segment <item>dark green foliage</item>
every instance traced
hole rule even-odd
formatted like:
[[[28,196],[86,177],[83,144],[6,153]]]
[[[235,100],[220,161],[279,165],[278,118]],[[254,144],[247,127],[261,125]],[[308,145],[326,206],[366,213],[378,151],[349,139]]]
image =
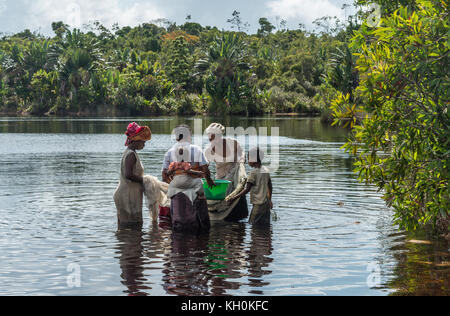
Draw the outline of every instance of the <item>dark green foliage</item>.
[[[332,58],[329,65],[330,69],[328,73],[327,81],[332,87],[346,95],[349,94],[351,103],[354,99],[353,92],[359,84],[359,74],[356,68],[356,57],[352,53],[348,46],[345,46],[342,50],[337,47],[337,53],[332,54]]]
[[[248,61],[249,57],[247,47],[245,43],[237,33],[223,33],[210,47],[205,57],[199,60],[195,66],[199,75],[205,74],[206,78],[205,86],[212,99],[210,111],[214,113],[220,113],[225,114],[245,112],[248,110],[242,106],[241,101],[248,97],[249,73],[251,66]]]
[[[258,34],[245,34],[249,24],[243,21],[239,12],[235,11],[229,21],[236,32],[221,32],[216,27],[203,26],[188,19],[183,25],[178,26],[166,20],[162,20],[137,26],[120,28],[115,24],[111,31],[96,21],[84,27],[84,31],[72,29],[61,21],[52,23],[54,38],[45,38],[28,30],[0,39],[0,111],[25,112],[38,115],[49,113],[60,115],[133,115],[184,113],[211,113],[252,115],[277,112],[301,112],[307,114],[317,114],[319,109],[312,100],[317,96],[336,47],[343,47],[347,38],[347,33],[314,35],[302,29],[275,31],[275,26],[266,18],[260,18]]]
[[[183,37],[179,37],[172,41],[169,45],[168,54],[168,58],[166,66],[166,71],[168,76],[174,83],[179,85],[183,88],[187,88],[189,83],[190,77],[191,66],[189,61],[190,57],[187,41]]]
[[[272,33],[275,28],[275,26],[271,23],[269,22],[267,18],[260,18],[259,21],[260,27],[257,32],[257,35],[260,36],[265,36]]]
[[[448,109],[450,96],[449,77],[449,19],[448,4],[444,1],[431,1],[417,0],[392,11],[386,10],[379,26],[374,28],[364,24],[352,40],[352,47],[358,51],[357,69],[360,73],[361,83],[353,92],[360,97],[352,101],[349,94],[340,93],[333,102],[333,108],[336,121],[352,128],[352,137],[344,148],[357,156],[356,169],[361,180],[374,183],[384,192],[384,199],[395,211],[396,222],[402,228],[409,230],[430,226],[434,231],[448,232],[450,223],[449,209],[450,201],[449,180],[450,140],[450,120]]]

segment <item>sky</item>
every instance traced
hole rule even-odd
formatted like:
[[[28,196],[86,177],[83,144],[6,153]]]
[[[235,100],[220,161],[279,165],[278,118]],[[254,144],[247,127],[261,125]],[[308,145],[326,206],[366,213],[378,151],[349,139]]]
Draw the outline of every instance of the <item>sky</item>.
[[[289,29],[297,29],[300,22],[310,30],[313,26],[312,22],[316,19],[325,16],[336,16],[342,20],[355,11],[351,8],[342,11],[343,4],[352,4],[354,0],[211,0],[0,0],[0,33],[8,34],[15,33],[28,29],[46,35],[53,35],[51,28],[51,22],[62,21],[71,26],[79,28],[85,24],[94,21],[99,21],[105,26],[109,28],[116,22],[121,26],[134,26],[164,18],[182,25],[186,21],[186,16],[191,15],[191,21],[200,23],[204,26],[216,26],[220,29],[230,29],[230,24],[226,21],[231,18],[234,9],[240,12],[242,20],[250,25],[249,32],[255,33],[259,26],[258,21],[260,17],[266,17],[276,26],[282,19],[286,20]]]

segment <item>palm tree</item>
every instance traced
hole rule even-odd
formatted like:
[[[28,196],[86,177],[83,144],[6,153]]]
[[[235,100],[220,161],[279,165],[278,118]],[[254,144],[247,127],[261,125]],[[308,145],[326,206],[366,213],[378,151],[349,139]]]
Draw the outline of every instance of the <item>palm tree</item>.
[[[195,67],[199,73],[204,73],[209,70],[212,70],[215,75],[219,77],[233,77],[236,70],[248,70],[251,68],[247,60],[248,59],[247,46],[241,39],[239,35],[234,33],[233,34],[223,33],[221,37],[216,38],[216,40],[210,48],[205,57],[201,59],[196,63]]]
[[[239,88],[246,81],[243,75],[252,68],[248,61],[249,56],[247,52],[247,45],[243,42],[238,34],[230,34],[223,32],[209,48],[204,58],[200,59],[195,65],[196,75],[202,75],[206,76],[206,89],[213,100],[214,111],[225,112],[229,112],[230,109],[226,107],[233,101],[239,100],[240,96]]]
[[[58,41],[50,48],[49,57],[49,62],[59,74],[60,93],[68,98],[72,101],[77,97],[80,87],[89,84],[95,72],[104,62],[99,42],[95,37],[89,36],[76,29],[72,31],[67,30],[62,38]]]
[[[48,63],[48,56],[50,49],[50,41],[46,40],[42,42],[31,42],[31,43],[24,52],[23,57],[22,63],[21,67],[29,71],[31,77],[35,72],[41,69],[49,70],[50,67]]]
[[[8,70],[12,68],[12,65],[14,62],[10,56],[5,52],[1,50],[0,51],[0,78],[4,76],[8,73]]]
[[[356,68],[356,60],[348,46],[345,46],[344,50],[337,48],[337,53],[332,54],[332,57],[329,64],[330,68],[327,79],[330,84],[336,89],[344,94],[344,95],[349,94],[350,96],[350,101],[353,101],[353,93],[356,88],[359,84],[359,76],[358,72]]]
[[[91,75],[95,69],[95,63],[93,63],[90,54],[86,50],[80,48],[73,50],[66,51],[67,59],[61,62],[58,66],[59,78],[61,86],[60,87],[63,95],[69,95],[71,100],[75,94],[76,97],[78,90],[82,84],[86,85],[90,82]]]
[[[29,97],[30,85],[33,75],[41,69],[48,69],[47,64],[47,60],[49,49],[49,41],[46,40],[42,41],[33,41],[22,46],[17,43],[13,44],[10,54],[2,53],[0,55],[0,80],[3,80],[5,76],[10,86],[14,86],[16,93],[22,100],[25,104]]]

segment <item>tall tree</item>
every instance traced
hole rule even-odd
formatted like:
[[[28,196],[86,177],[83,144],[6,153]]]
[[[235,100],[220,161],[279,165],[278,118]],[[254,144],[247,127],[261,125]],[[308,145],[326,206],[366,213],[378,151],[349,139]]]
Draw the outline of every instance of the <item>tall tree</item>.
[[[264,17],[259,19],[259,23],[260,27],[257,32],[257,35],[260,36],[266,36],[271,33],[275,28],[275,26],[266,18]]]
[[[230,23],[232,29],[237,29],[238,32],[245,32],[249,30],[250,25],[248,22],[244,22],[241,17],[241,13],[236,10],[234,10],[232,14],[232,18],[227,20],[227,23]]]
[[[191,66],[189,60],[189,53],[188,44],[184,37],[180,36],[173,41],[169,43],[168,55],[168,59],[166,67],[166,72],[168,77],[175,83],[179,85],[184,88],[188,87],[188,83],[190,78],[190,72]]]
[[[206,89],[214,101],[212,111],[214,112],[231,113],[233,104],[234,106],[241,97],[241,89],[245,87],[246,82],[245,78],[248,78],[247,71],[252,68],[248,61],[248,54],[247,47],[238,34],[232,34],[222,33],[211,46],[206,54],[206,56],[198,61],[195,66],[199,74],[206,74]]]

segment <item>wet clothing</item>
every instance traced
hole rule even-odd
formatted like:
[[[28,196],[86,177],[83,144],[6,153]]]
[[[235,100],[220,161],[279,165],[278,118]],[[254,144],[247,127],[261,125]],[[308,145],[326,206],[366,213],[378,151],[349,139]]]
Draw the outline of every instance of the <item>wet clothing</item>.
[[[182,193],[187,196],[192,203],[195,201],[198,195],[204,195],[203,185],[201,179],[192,177],[191,176],[182,174],[183,175],[176,175],[171,182],[169,186],[167,194],[169,198],[172,198],[179,193]]]
[[[127,148],[123,155],[121,163],[120,178],[119,185],[114,194],[114,199],[117,210],[118,221],[120,225],[126,225],[138,223],[142,223],[143,221],[142,217],[143,195],[144,188],[143,188],[142,184],[126,179],[125,166],[126,159],[130,155],[135,155],[136,159],[136,163],[133,170],[134,175],[142,177],[144,176],[144,170],[138,154],[134,151],[128,148]]]
[[[236,222],[248,217],[248,212],[247,199],[243,195],[240,199],[235,201],[230,205],[227,199],[223,201],[208,201],[208,205],[209,207],[211,220],[216,221],[223,221],[221,220]],[[226,196],[235,195],[245,189],[246,178],[247,176],[244,165],[243,163],[235,163],[234,166],[225,177],[221,178],[223,180],[227,180],[231,182],[227,190]],[[220,163],[218,163],[216,167],[220,168]]]
[[[190,176],[186,174],[176,174],[169,186],[167,195],[171,200],[171,211],[172,227],[175,232],[186,232],[197,233],[205,231],[209,231],[210,225],[207,202],[203,199],[198,199],[198,196],[204,196],[203,185],[201,179]],[[177,142],[166,154],[164,159],[163,170],[168,170],[173,162],[178,163],[182,162],[189,163],[194,166],[196,165],[203,166],[208,165],[208,161],[204,155],[200,147],[193,145],[188,142]]]
[[[253,225],[270,225],[271,211],[269,200],[266,201],[266,202],[260,205],[254,205],[249,219],[249,223]]]
[[[247,182],[253,185],[250,192],[250,200],[251,204],[256,205],[261,205],[268,201],[269,186],[270,174],[268,168],[262,165],[261,168],[253,168],[249,174],[247,180]]]
[[[149,211],[152,218],[155,222],[157,219],[159,207],[170,207],[170,201],[167,196],[168,188],[170,186],[166,183],[160,181],[155,177],[148,175],[143,176],[144,195],[146,198]]]
[[[209,144],[211,145],[205,150],[205,155],[211,161],[216,163],[216,179],[227,180],[231,182],[227,190],[227,196],[236,191],[237,190],[244,190],[245,186],[245,180],[247,176],[244,165],[245,159],[244,153],[238,141],[230,138],[221,138]],[[210,216],[212,220],[217,221],[223,220],[227,221],[236,222],[248,217],[248,211],[247,200],[245,196],[244,196],[230,205],[229,206],[228,201],[208,201],[210,212]],[[226,147],[226,159],[222,156]],[[230,160],[235,162],[226,162]],[[241,185],[243,180],[244,185]]]
[[[253,203],[253,208],[250,215],[249,223],[255,225],[266,225],[270,224],[271,212],[270,202],[269,197],[269,188],[270,174],[268,168],[262,165],[261,168],[253,168],[248,176],[247,183],[251,183],[253,185],[250,191],[250,200],[252,205]]]
[[[210,222],[206,200],[197,198],[193,203],[184,193],[179,193],[172,197],[170,211],[172,222],[172,228],[174,232],[199,234],[197,233],[208,232],[210,228]]]
[[[248,217],[249,215],[249,211],[246,196],[242,196],[238,201],[238,202],[234,207],[229,214],[224,220],[228,222],[237,222],[242,220]]]

